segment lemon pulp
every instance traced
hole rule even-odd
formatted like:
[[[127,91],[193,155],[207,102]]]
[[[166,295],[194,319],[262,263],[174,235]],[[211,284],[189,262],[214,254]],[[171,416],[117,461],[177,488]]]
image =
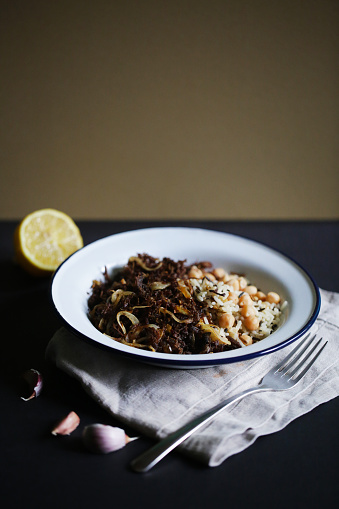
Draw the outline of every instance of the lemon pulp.
[[[35,275],[46,275],[54,272],[63,261],[71,254],[83,246],[83,240],[79,229],[71,217],[60,211],[53,209],[41,209],[27,215],[20,223],[16,229],[14,236],[14,242],[16,257],[19,264],[28,272]]]

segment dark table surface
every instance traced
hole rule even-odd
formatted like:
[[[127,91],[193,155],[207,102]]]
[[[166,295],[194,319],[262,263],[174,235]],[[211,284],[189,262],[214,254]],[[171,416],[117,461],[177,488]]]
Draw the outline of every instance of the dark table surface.
[[[4,220],[0,225],[0,250],[2,334],[1,369],[1,465],[0,482],[2,506],[6,508],[88,508],[111,507],[128,509],[134,507],[156,508],[227,507],[245,508],[320,507],[326,509],[339,506],[338,491],[339,444],[338,433],[339,411],[338,399],[332,400],[293,422],[280,432],[259,439],[245,451],[230,458],[219,467],[211,468],[198,464],[174,452],[148,474],[136,474],[129,469],[129,462],[153,443],[150,439],[142,437],[131,445],[115,453],[107,455],[95,455],[84,451],[80,440],[81,431],[76,430],[70,437],[53,437],[49,431],[55,422],[72,410],[76,411],[81,418],[81,427],[97,422],[121,426],[115,421],[85,393],[76,381],[46,363],[44,356],[48,341],[61,324],[49,301],[49,279],[35,279],[25,274],[13,262],[12,235],[17,222]],[[339,222],[289,222],[145,221],[141,222],[79,221],[85,244],[117,232],[153,226],[183,226],[202,227],[241,235],[264,243],[283,252],[296,260],[310,272],[320,287],[327,290],[339,291],[338,249]],[[21,401],[19,380],[22,372],[29,368],[35,368],[43,373],[45,382],[44,389],[40,397],[29,402]]]

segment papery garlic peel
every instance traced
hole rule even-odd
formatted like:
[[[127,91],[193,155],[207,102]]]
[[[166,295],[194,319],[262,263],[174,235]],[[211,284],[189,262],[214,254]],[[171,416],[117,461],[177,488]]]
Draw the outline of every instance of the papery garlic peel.
[[[21,396],[21,400],[28,401],[39,396],[41,392],[43,385],[43,379],[41,373],[35,369],[31,368],[23,373],[21,378],[25,382],[28,387],[29,396],[26,398]]]
[[[78,426],[80,422],[80,419],[78,415],[73,411],[71,411],[68,415],[58,422],[51,432],[54,435],[70,435]]]

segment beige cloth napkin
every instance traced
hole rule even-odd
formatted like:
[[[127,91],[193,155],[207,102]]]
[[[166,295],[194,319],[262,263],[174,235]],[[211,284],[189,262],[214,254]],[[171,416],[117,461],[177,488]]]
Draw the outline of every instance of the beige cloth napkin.
[[[80,381],[86,391],[112,415],[141,433],[156,438],[161,438],[219,402],[242,390],[257,385],[263,375],[292,349],[294,345],[256,359],[212,368],[185,370],[160,368],[128,360],[117,354],[97,347],[73,335],[62,327],[55,334],[48,345],[46,355],[60,368]],[[321,290],[322,302],[320,315],[312,328],[312,333],[318,333],[328,341],[328,345],[301,382],[289,391],[277,392],[265,392],[248,396],[228,408],[203,430],[197,432],[180,446],[181,451],[202,461],[210,466],[218,466],[231,455],[238,453],[251,445],[258,437],[279,431],[296,418],[310,411],[317,406],[338,396],[339,392],[339,294]]]

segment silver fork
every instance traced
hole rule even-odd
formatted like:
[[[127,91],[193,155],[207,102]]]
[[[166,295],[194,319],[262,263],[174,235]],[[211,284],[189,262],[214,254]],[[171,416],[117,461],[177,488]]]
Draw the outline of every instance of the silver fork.
[[[237,401],[247,395],[262,391],[272,390],[276,391],[289,389],[296,385],[303,377],[307,372],[325,347],[328,341],[323,342],[321,337],[314,345],[316,335],[306,342],[310,334],[308,334],[301,341],[295,349],[288,355],[276,366],[271,369],[263,378],[258,386],[245,390],[232,397],[225,400],[191,421],[176,431],[172,433],[132,461],[131,466],[134,471],[139,472],[147,472],[152,468],[170,452],[195,432],[204,426],[231,404]]]

